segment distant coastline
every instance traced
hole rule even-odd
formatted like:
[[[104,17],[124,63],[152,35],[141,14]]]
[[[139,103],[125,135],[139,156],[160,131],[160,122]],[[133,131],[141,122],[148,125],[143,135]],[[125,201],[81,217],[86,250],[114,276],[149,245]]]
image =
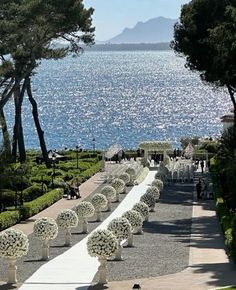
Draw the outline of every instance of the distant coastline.
[[[164,50],[171,50],[169,42],[164,42],[162,43],[143,43],[135,44],[137,43],[123,44],[114,44],[110,43],[102,44],[96,44],[90,47],[83,47],[85,51],[131,51],[142,51],[147,50],[152,51],[159,50],[157,51]]]

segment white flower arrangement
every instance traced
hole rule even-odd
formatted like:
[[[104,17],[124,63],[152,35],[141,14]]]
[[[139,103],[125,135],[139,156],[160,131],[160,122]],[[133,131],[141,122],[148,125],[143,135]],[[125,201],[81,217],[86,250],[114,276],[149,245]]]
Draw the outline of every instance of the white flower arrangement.
[[[169,156],[168,155],[164,155],[163,161],[164,165],[170,166],[171,164],[171,160]]]
[[[69,228],[76,227],[78,224],[78,217],[76,213],[73,210],[69,209],[63,209],[58,215],[56,221],[59,227],[66,229]]]
[[[119,177],[119,179],[123,180],[125,184],[125,185],[129,184],[130,180],[130,175],[126,172],[122,173]]]
[[[150,208],[154,206],[155,206],[155,199],[153,195],[151,194],[145,193],[145,194],[141,196],[140,201],[141,201],[147,204],[149,208],[150,206]]]
[[[113,232],[113,233],[119,241],[121,241],[128,238],[130,236],[132,229],[131,225],[127,219],[126,218],[118,217],[119,218],[114,218],[108,225],[107,229]]]
[[[56,221],[52,218],[44,217],[37,219],[34,223],[34,228],[33,226],[35,236],[41,240],[43,240],[42,241],[55,239],[58,233],[58,227]]]
[[[131,178],[135,178],[136,176],[136,172],[134,168],[130,167],[129,166],[126,170],[126,174],[127,172],[129,174]]]
[[[130,223],[133,229],[138,228],[136,227],[141,227],[143,222],[143,219],[141,215],[138,211],[134,210],[128,210],[130,211],[126,211],[122,216],[122,217],[127,219]]]
[[[106,207],[108,202],[106,197],[105,196],[105,195],[97,193],[98,194],[96,194],[92,197],[91,202],[95,209],[99,209],[99,210]]]
[[[141,215],[143,219],[143,220],[147,220],[149,215],[149,208],[147,204],[143,202],[138,202],[140,203],[136,203],[133,207],[133,210],[138,211]]]
[[[101,191],[101,194],[105,195],[105,197],[109,200],[111,200],[115,198],[116,196],[116,192],[115,188],[109,185],[108,185],[104,187],[103,187]]]
[[[156,186],[153,186],[149,187],[146,191],[147,194],[152,194],[157,202],[158,199],[159,201],[160,195],[160,194],[159,190]]]
[[[163,190],[164,184],[163,186],[163,182],[159,179],[155,179],[152,183],[152,185],[157,187],[160,191]]]
[[[118,249],[118,241],[116,237],[111,231],[104,229],[102,230],[98,230],[96,231],[88,238],[87,243],[87,249],[90,256],[94,257],[104,257],[108,258],[114,255],[115,253]]]
[[[125,186],[125,182],[122,180],[118,178],[114,178],[116,179],[112,180],[111,185],[115,189],[117,194],[119,194],[123,192],[124,192]]]
[[[148,174],[149,172],[149,168],[147,167],[143,167],[145,168],[142,168],[141,172],[138,176],[134,181],[134,185],[138,185],[142,183]]]
[[[80,202],[80,203],[76,205],[75,210],[75,211],[79,218],[80,219],[91,217],[93,216],[95,211],[94,207],[91,202],[85,201],[84,201]]]
[[[16,229],[10,228],[0,233],[0,255],[1,257],[10,258],[18,258],[23,256],[27,254],[29,247],[29,243],[27,235],[26,235],[21,231]]]

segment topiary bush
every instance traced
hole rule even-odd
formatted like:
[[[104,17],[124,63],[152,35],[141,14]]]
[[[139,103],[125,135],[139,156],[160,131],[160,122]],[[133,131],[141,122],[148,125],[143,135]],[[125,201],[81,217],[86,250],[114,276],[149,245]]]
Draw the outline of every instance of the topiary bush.
[[[21,218],[19,210],[15,210],[11,211],[7,211],[0,213],[0,231],[4,230],[5,229],[12,226],[20,221]]]
[[[3,189],[2,196],[2,200],[4,208],[12,206],[14,206],[16,201],[16,192],[9,189]]]
[[[63,191],[62,189],[55,189],[49,192],[30,202],[27,202],[20,208],[21,216],[23,220],[28,218],[38,213],[44,209],[48,207],[60,199],[61,199]]]
[[[24,201],[31,201],[35,199],[44,194],[47,190],[47,185],[45,184],[43,184],[43,188],[41,184],[35,184],[31,186],[23,191],[23,197]]]

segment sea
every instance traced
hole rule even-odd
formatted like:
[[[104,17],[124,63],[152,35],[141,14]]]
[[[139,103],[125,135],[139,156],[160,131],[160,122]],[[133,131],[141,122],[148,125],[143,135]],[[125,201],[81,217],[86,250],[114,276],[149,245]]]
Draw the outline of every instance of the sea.
[[[230,111],[231,105],[227,91],[215,88],[201,81],[199,73],[191,71],[185,67],[185,59],[178,56],[172,51],[85,51],[79,58],[67,57],[61,60],[52,60],[42,61],[32,79],[33,94],[38,104],[40,122],[45,133],[45,137],[48,149],[74,148],[78,144],[81,148],[105,150],[114,143],[121,145],[124,149],[138,148],[139,142],[153,140],[169,140],[175,149],[180,146],[180,138],[185,136],[214,137],[220,136],[222,129],[220,117]],[[30,103],[25,95],[23,106],[23,124],[26,149],[39,149],[39,143],[32,116]],[[5,108],[9,131],[11,131],[14,123],[14,108],[12,100]]]

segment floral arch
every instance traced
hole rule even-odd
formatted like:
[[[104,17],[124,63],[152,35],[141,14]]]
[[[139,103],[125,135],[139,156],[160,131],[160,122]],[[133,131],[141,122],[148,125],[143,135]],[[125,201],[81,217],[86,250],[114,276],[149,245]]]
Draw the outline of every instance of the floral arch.
[[[156,153],[166,155],[167,153],[167,151],[169,151],[173,150],[172,147],[171,143],[166,141],[145,141],[141,143],[140,142],[139,147],[140,149],[144,150],[144,157],[147,161],[148,155],[149,154]]]

